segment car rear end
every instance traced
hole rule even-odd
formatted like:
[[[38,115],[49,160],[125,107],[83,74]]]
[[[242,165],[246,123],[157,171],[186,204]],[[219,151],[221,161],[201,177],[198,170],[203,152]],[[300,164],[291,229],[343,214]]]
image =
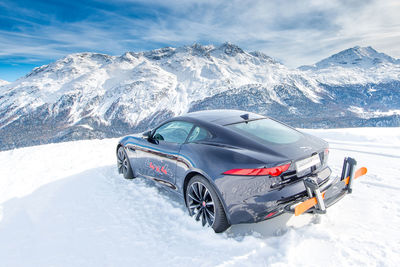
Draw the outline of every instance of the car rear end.
[[[228,170],[218,179],[215,182],[221,192],[225,202],[227,211],[231,224],[246,223],[256,222],[269,219],[277,216],[283,213],[285,207],[292,203],[299,202],[307,198],[307,194],[303,179],[310,178],[315,181],[322,190],[324,190],[331,186],[335,181],[331,174],[331,169],[325,164],[317,164],[299,172],[296,170],[296,160],[292,160],[288,169],[280,174],[274,175],[256,175],[240,173],[233,173]]]
[[[216,182],[222,193],[225,201],[228,215],[232,224],[257,222],[275,217],[283,213],[285,207],[292,203],[300,201],[307,198],[307,193],[303,180],[309,178],[315,181],[323,191],[335,181],[331,176],[331,171],[327,164],[329,155],[328,144],[324,141],[318,138],[298,131],[277,121],[267,118],[258,118],[254,120],[244,119],[224,126],[259,145],[258,152],[263,151],[269,161],[262,166],[255,163],[254,167],[240,166],[227,170],[223,174]],[[271,160],[271,154],[276,156],[276,160]],[[261,157],[257,158],[262,161]]]

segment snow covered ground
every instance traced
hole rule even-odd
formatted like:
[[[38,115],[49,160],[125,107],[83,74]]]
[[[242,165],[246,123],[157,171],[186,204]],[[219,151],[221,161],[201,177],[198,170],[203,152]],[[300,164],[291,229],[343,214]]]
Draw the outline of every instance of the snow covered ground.
[[[344,156],[354,156],[361,166],[368,166],[369,173],[355,182],[353,193],[329,209],[325,216],[304,215],[299,217],[283,216],[260,224],[234,226],[225,234],[216,234],[209,228],[203,228],[188,216],[183,204],[177,197],[163,189],[153,186],[152,182],[141,179],[126,181],[116,172],[115,147],[117,139],[81,141],[24,148],[11,151],[0,152],[0,266],[186,266],[344,266],[400,266],[400,128],[358,128],[352,129],[306,130],[329,141],[331,146],[330,164],[335,174],[339,174]]]

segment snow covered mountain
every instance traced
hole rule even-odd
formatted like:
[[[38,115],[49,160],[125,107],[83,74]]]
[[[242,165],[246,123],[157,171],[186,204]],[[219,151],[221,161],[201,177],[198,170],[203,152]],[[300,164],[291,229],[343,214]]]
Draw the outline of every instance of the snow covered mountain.
[[[391,57],[383,53],[380,53],[371,47],[363,47],[355,46],[357,47],[350,48],[340,52],[318,62],[312,66],[305,66],[301,69],[313,68],[318,69],[323,69],[331,67],[339,66],[348,68],[352,68],[357,67],[366,69],[369,68],[384,64],[400,64],[400,60]]]
[[[176,48],[169,47],[140,53],[128,52],[119,57],[93,53],[72,54],[53,63],[35,69],[29,74],[10,84],[0,87],[0,149],[8,149],[20,146],[79,139],[113,137],[144,130],[169,117],[190,111],[215,108],[233,108],[253,111],[269,115],[297,127],[395,126],[400,124],[398,109],[400,105],[400,65],[393,59],[370,48],[359,48],[361,54],[372,58],[378,55],[382,61],[376,61],[374,67],[368,68],[365,63],[357,67],[344,67],[333,64],[334,59],[327,59],[328,63],[304,69],[290,69],[260,52],[247,52],[232,44],[226,43],[220,46],[203,46],[198,44]],[[348,61],[354,60],[355,51],[344,53],[341,60],[348,54]]]
[[[322,83],[331,84],[351,84],[382,83],[389,82],[395,80],[400,80],[400,59],[393,58],[383,53],[378,52],[371,47],[361,47],[357,46],[352,48],[347,49],[322,60],[311,66],[303,66],[299,67],[300,70],[307,71],[308,74]]]

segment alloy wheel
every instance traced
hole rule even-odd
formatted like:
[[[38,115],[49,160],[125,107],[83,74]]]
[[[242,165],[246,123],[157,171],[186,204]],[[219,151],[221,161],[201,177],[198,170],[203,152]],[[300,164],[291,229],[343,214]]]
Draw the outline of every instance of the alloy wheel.
[[[215,219],[215,208],[213,199],[210,192],[204,184],[200,182],[194,182],[189,188],[187,193],[189,198],[188,208],[189,207],[190,214],[195,216],[196,221],[201,220],[203,226],[207,225],[211,227],[214,223]]]
[[[123,173],[125,175],[128,171],[128,160],[124,152],[122,147],[119,149],[118,150],[118,168],[119,172]]]

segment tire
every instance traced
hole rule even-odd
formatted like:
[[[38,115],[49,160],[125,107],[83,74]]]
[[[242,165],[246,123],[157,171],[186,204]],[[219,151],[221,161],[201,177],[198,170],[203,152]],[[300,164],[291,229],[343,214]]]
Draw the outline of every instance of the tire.
[[[118,172],[123,174],[124,178],[127,179],[131,179],[135,178],[131,167],[130,162],[123,146],[120,146],[117,151],[117,162]]]
[[[203,226],[207,225],[213,228],[216,233],[221,233],[228,229],[230,225],[228,221],[221,202],[213,187],[204,177],[200,175],[195,175],[189,182],[186,188],[185,196],[187,207],[189,211],[190,216],[194,217],[196,221],[200,221]]]

